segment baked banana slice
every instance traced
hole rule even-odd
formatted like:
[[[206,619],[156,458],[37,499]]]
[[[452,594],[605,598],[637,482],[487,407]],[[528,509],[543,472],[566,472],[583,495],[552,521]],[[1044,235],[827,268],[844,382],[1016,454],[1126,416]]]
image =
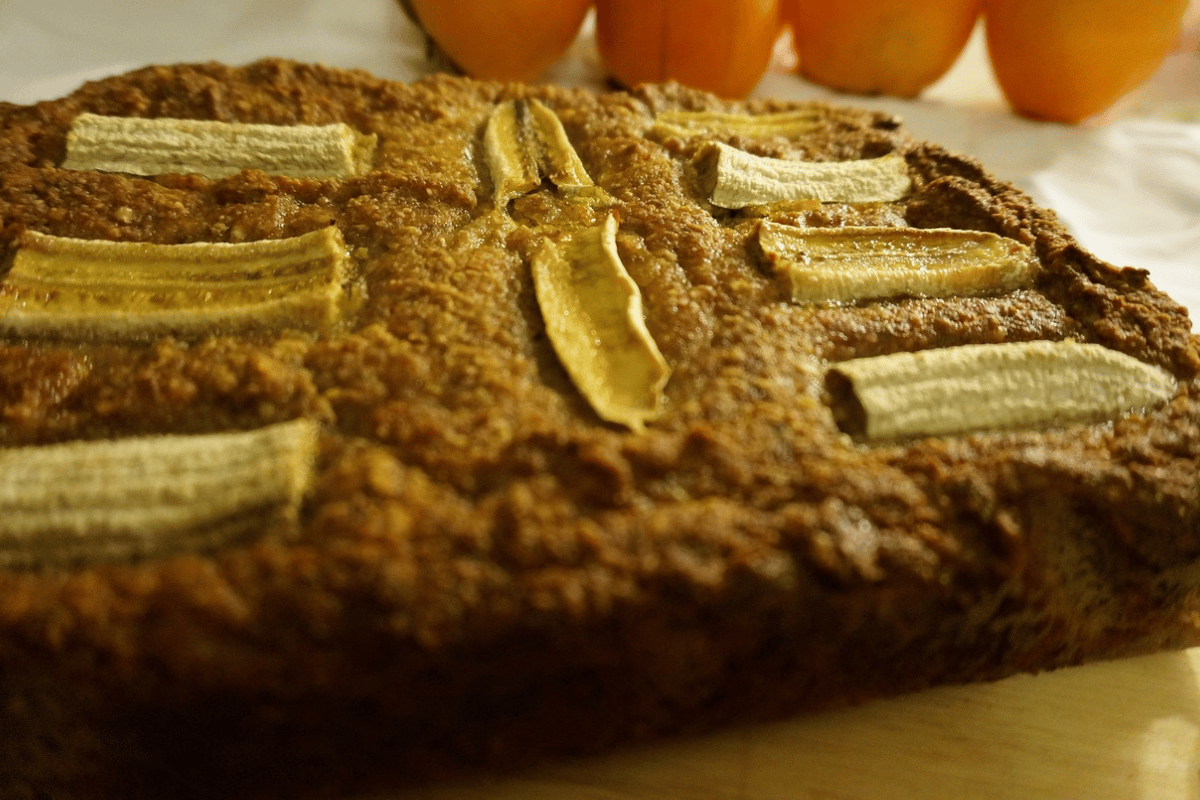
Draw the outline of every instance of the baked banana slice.
[[[1165,403],[1176,391],[1175,379],[1163,370],[1097,344],[1037,341],[1030,342],[963,346],[855,359],[837,364],[832,368],[836,407],[843,429],[871,440],[898,439],[930,435],[951,435],[977,430],[996,430],[1114,419],[1130,412],[1153,408]]]
[[[560,189],[575,190],[594,187],[594,183],[570,141],[558,117],[549,107],[537,100],[516,99],[501,103],[490,116],[484,132],[484,152],[493,183],[493,192],[497,204],[504,205],[508,200],[535,190],[545,178]]]
[[[153,119],[106,116],[87,113],[77,116],[69,132],[63,169],[113,172],[145,176],[194,173],[211,178],[225,177],[247,169],[257,169],[271,174],[299,178],[348,178],[366,173],[370,169],[378,137],[362,134],[343,123],[324,125],[274,125],[157,118]]]
[[[0,333],[35,338],[121,340],[142,340],[161,335],[192,337],[213,333],[254,332],[286,328],[329,329],[338,318],[348,267],[347,248],[337,227],[330,226],[301,236],[244,243],[193,243],[172,245],[73,239],[28,232],[23,236],[12,267],[0,285]]]
[[[684,138],[701,135],[711,135],[735,136],[747,138],[765,138],[780,137],[788,139],[795,139],[810,133],[821,125],[821,116],[813,109],[756,114],[709,111],[693,111],[669,110],[658,113],[651,131],[661,135],[672,135]]]
[[[610,214],[601,225],[577,231],[558,239],[548,239],[534,257],[532,267],[536,293],[550,341],[573,382],[602,419],[639,431],[661,412],[664,399],[663,390],[671,371],[646,327],[639,288],[626,271],[616,247],[617,219]]]
[[[294,522],[312,476],[318,433],[315,423],[299,420],[251,431],[188,436],[178,435],[132,438],[109,441],[88,441],[0,450],[0,567],[40,567],[108,561],[211,548],[257,533],[276,523]]]
[[[789,278],[793,300],[804,303],[844,302],[905,296],[926,297],[975,296],[1008,292],[1032,284],[1039,265],[1034,253],[1018,242],[992,233],[943,228],[931,229],[885,227],[808,228],[763,221],[758,227],[757,240],[763,253],[776,270]]]
[[[848,203],[889,202],[899,200],[909,193],[912,184],[906,160],[896,152],[879,158],[828,162],[794,161],[755,155],[720,142],[712,142],[700,156],[698,166],[701,182],[707,189],[710,201],[716,206],[729,209],[805,200]]]

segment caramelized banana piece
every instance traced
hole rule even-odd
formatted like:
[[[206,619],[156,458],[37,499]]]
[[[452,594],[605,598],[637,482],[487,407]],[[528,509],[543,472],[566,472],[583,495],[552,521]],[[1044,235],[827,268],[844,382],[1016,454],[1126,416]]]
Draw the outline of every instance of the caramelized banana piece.
[[[336,226],[286,239],[239,243],[196,243],[172,245],[73,239],[26,232],[11,269],[0,284],[0,334],[63,339],[142,340],[161,335],[198,336],[213,333],[251,332],[291,327],[326,329],[336,321],[347,269],[346,247]]]
[[[773,203],[807,200],[848,203],[889,202],[901,199],[910,191],[911,184],[906,161],[901,155],[893,153],[879,158],[836,162],[795,161],[757,156],[719,142],[712,142],[701,155],[698,164],[701,182],[713,204],[721,208],[736,209]]]
[[[1031,284],[1039,264],[1031,251],[1019,242],[990,233],[952,229],[923,229],[886,227],[805,228],[762,221],[758,228],[758,241],[767,260],[790,277],[793,299],[799,302],[845,302],[907,295],[921,297],[972,296],[1007,292]]]
[[[259,533],[276,524],[294,522],[311,478],[317,444],[317,428],[312,422],[300,420],[252,431],[190,436],[178,435],[81,442],[0,450],[0,567],[16,568],[64,566],[210,549]]]
[[[595,186],[569,140],[560,120],[552,110],[536,99],[516,99],[499,104],[489,118],[484,135],[485,155],[493,183],[496,203],[502,205],[513,198],[534,190],[546,179],[561,189],[576,190]]]
[[[537,188],[541,182],[541,173],[539,163],[539,148],[536,135],[529,131],[527,107],[528,103],[524,101],[509,101],[499,105],[489,117],[484,134],[484,144],[485,156],[493,184],[493,194],[498,205],[504,205],[510,199],[527,193]]]
[[[931,435],[951,435],[976,430],[996,430],[1114,419],[1130,412],[1153,408],[1166,402],[1176,391],[1175,379],[1163,370],[1095,344],[1039,341],[1035,342],[964,346],[856,359],[836,364],[831,370],[853,394],[854,402],[843,396],[834,401],[843,428],[872,440],[887,440]]]
[[[532,122],[532,129],[540,146],[540,167],[542,172],[552,183],[561,188],[577,188],[594,186],[593,182],[567,135],[559,118],[553,111],[535,98],[529,102],[527,118]]]
[[[281,176],[301,178],[349,178],[369,172],[377,141],[376,135],[363,135],[343,123],[320,126],[300,125],[293,126],[172,119],[150,119],[104,116],[84,113],[76,117],[69,132],[63,169],[104,171],[145,176],[194,173],[211,178],[225,177],[250,168]]]
[[[639,431],[660,413],[670,369],[646,327],[639,288],[627,272],[616,249],[617,218],[610,214],[601,225],[568,234],[560,240],[547,239],[532,261],[535,290],[550,341],[573,382],[601,418]]]
[[[759,138],[782,137],[788,139],[795,139],[810,133],[820,125],[820,115],[813,110],[800,109],[792,111],[758,114],[699,111],[663,111],[658,114],[652,130],[660,134],[688,137],[702,134]]]

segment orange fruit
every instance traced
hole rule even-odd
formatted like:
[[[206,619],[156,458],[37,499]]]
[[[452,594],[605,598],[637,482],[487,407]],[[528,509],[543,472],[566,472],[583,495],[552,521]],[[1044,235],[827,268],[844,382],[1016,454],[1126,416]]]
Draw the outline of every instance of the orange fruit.
[[[770,63],[775,42],[782,31],[777,0],[597,0],[596,5],[596,39],[604,67],[617,82],[630,87],[638,83],[672,80],[728,98],[744,97],[757,85]]]
[[[995,76],[1009,104],[1019,113],[1029,117],[1075,123],[1106,109],[1149,77],[1173,48],[1189,0],[994,0],[985,0],[984,13],[988,49]]]
[[[783,19],[792,27],[800,74],[811,81],[843,92],[914,97],[948,71],[966,45],[979,14],[981,0],[782,0]]]
[[[573,42],[591,5],[590,0],[399,0],[400,4],[453,64],[468,75],[481,79],[530,82],[537,79]]]

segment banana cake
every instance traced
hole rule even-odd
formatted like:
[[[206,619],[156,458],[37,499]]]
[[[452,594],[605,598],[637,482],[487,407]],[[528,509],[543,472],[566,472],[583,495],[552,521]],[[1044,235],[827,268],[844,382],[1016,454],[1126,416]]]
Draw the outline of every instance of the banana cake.
[[[602,92],[433,76],[408,84],[312,65],[270,59],[238,67],[204,64],[152,67],[89,83],[62,99],[0,110],[0,795],[19,798],[302,797],[404,784],[466,769],[499,769],[959,683],[1200,644],[1200,349],[1185,311],[1134,268],[1111,266],[1086,252],[1050,213],[973,161],[911,138],[893,116],[821,104],[721,100],[671,84]]]

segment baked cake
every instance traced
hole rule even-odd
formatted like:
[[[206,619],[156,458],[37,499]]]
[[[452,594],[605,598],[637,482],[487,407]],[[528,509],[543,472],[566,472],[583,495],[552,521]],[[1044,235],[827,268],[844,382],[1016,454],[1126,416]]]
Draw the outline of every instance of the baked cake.
[[[404,783],[463,769],[498,769],[973,680],[1200,644],[1200,347],[1184,309],[1152,286],[1143,270],[1110,266],[1082,250],[1052,215],[972,161],[909,137],[894,117],[818,104],[727,102],[670,84],[603,93],[435,76],[412,83],[270,59],[238,68],[212,64],[153,67],[87,84],[66,98],[26,107],[0,103],[0,625],[0,795],[16,798],[299,797]]]

